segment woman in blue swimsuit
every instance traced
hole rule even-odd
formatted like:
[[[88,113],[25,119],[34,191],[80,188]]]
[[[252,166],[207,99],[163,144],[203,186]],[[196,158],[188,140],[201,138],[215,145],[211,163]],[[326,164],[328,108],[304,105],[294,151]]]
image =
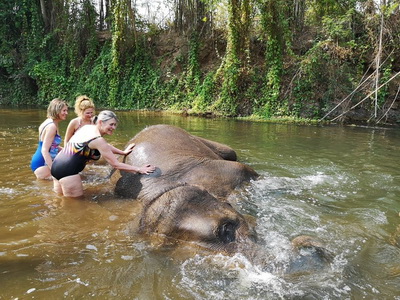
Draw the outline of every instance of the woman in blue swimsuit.
[[[50,171],[54,158],[62,147],[60,147],[61,141],[61,137],[59,134],[58,126],[59,122],[65,120],[68,114],[68,106],[64,100],[56,98],[51,101],[47,109],[47,118],[39,127],[39,140],[37,149],[32,158],[31,163],[31,168],[38,179],[51,179],[51,175]]]
[[[155,167],[150,165],[139,167],[134,166],[120,162],[115,155],[128,155],[132,150],[135,145],[130,145],[123,151],[107,143],[103,136],[106,135],[112,135],[117,126],[118,119],[115,114],[111,111],[106,110],[99,113],[94,125],[86,125],[82,127],[74,134],[61,152],[57,156],[52,164],[51,173],[54,178],[54,190],[59,194],[69,197],[79,197],[83,195],[83,187],[81,178],[79,173],[85,168],[86,164],[89,160],[98,160],[101,154],[104,158],[113,168],[133,173],[148,174],[154,172]]]

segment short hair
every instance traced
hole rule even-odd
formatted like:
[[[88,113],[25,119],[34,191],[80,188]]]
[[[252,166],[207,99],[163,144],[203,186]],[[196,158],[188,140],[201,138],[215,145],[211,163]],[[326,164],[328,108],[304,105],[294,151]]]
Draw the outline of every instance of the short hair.
[[[82,116],[82,114],[85,110],[89,108],[93,108],[94,110],[95,106],[93,100],[91,99],[85,95],[82,95],[77,97],[75,102],[74,109],[75,112],[78,116]]]
[[[59,98],[56,98],[52,100],[48,106],[47,111],[47,117],[52,119],[56,119],[60,116],[59,115],[65,106],[68,107],[68,104],[63,100]]]
[[[114,118],[118,123],[119,121],[119,120],[114,112],[109,110],[104,110],[99,113],[98,116],[95,116],[94,121],[95,125],[99,119],[100,120],[103,122],[105,122],[109,120]]]

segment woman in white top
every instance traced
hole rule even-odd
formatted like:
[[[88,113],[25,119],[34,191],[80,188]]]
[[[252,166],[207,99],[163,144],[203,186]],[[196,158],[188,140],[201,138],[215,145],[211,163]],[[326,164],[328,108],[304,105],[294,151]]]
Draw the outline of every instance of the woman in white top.
[[[135,144],[129,145],[125,150],[121,150],[109,144],[103,137],[105,135],[112,135],[117,126],[118,120],[114,112],[106,110],[99,113],[94,125],[88,125],[84,126],[74,134],[63,150],[59,153],[52,164],[51,173],[54,178],[54,190],[59,194],[69,197],[81,197],[83,194],[83,189],[82,180],[79,173],[85,168],[87,162],[91,160],[98,160],[102,156],[113,168],[124,171],[133,173],[146,174],[153,173],[156,166],[148,165],[140,166],[135,166],[121,162],[117,158],[115,154],[120,155],[126,155],[130,154]]]

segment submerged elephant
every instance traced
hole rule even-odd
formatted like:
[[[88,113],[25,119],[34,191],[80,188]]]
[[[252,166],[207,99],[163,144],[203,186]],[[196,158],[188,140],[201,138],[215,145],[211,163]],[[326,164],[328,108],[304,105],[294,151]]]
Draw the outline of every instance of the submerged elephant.
[[[156,172],[146,176],[124,172],[115,172],[112,179],[116,184],[115,191],[117,195],[127,198],[134,198],[142,203],[142,210],[138,230],[142,233],[155,233],[181,240],[187,240],[194,241],[207,248],[214,249],[231,253],[238,251],[238,244],[255,240],[255,234],[252,228],[243,216],[236,211],[226,200],[227,196],[237,187],[243,183],[257,178],[258,174],[251,168],[236,161],[236,153],[232,149],[225,145],[194,136],[179,128],[167,125],[155,125],[145,129],[135,136],[129,143],[136,144],[131,154],[125,158],[125,162],[137,165],[150,164],[157,166]]]
[[[142,175],[123,172],[115,172],[112,176],[112,180],[115,184],[115,193],[121,197],[136,199],[140,204],[141,209],[135,227],[139,233],[150,234],[156,234],[163,237],[166,241],[170,240],[189,241],[201,247],[230,254],[240,252],[247,256],[252,256],[257,249],[256,236],[252,222],[233,208],[227,201],[229,194],[236,188],[245,183],[257,178],[258,174],[251,168],[237,161],[236,152],[228,146],[192,135],[182,129],[168,125],[155,125],[147,128],[138,133],[129,143],[136,143],[134,149],[125,159],[125,163],[137,165],[150,164],[157,166],[156,172],[149,175]]]

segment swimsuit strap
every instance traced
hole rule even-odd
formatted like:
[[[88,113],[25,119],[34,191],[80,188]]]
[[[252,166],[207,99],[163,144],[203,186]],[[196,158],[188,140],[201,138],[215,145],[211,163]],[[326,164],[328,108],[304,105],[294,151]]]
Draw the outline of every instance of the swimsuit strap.
[[[97,136],[91,139],[86,142],[87,145],[92,141],[96,139],[101,137],[102,136]]]
[[[52,120],[51,122],[50,122],[45,125],[44,126],[39,134],[39,142],[41,140],[41,136],[44,130],[49,124],[54,123]],[[56,134],[58,133],[57,131]]]
[[[82,118],[80,117],[79,119],[78,126],[75,130],[74,132],[75,132],[81,128],[82,126]]]

